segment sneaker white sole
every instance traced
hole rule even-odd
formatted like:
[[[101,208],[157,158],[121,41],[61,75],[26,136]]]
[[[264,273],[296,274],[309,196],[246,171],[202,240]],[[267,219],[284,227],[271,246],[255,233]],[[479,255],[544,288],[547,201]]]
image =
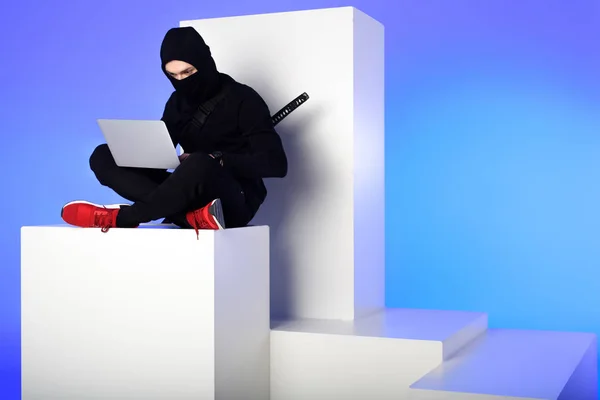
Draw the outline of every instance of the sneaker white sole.
[[[212,216],[213,220],[218,227],[219,231],[225,229],[225,224],[221,201],[220,199],[216,199],[211,202],[211,203],[209,207],[209,212]]]

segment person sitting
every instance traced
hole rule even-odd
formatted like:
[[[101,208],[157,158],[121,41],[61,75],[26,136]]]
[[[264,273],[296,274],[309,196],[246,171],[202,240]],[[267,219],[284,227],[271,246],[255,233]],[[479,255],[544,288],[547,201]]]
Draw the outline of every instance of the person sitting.
[[[103,143],[94,149],[89,161],[90,167],[100,184],[109,188],[133,204],[100,205],[84,201],[74,201],[62,206],[61,217],[67,224],[81,227],[100,228],[105,232],[113,227],[132,228],[148,222],[161,219],[187,229],[220,229],[246,226],[253,218],[266,197],[267,191],[263,182],[264,178],[283,178],[287,175],[288,163],[281,139],[274,127],[267,104],[255,90],[218,71],[209,47],[199,33],[192,27],[171,28],[166,34],[160,49],[161,67],[175,89],[166,103],[161,120],[165,123],[174,145],[181,145],[185,153],[180,156],[180,164],[172,173],[166,170],[124,167],[118,167],[107,145]],[[227,94],[219,100],[209,117],[201,127],[193,122],[193,118],[199,107],[215,97],[225,89]]]

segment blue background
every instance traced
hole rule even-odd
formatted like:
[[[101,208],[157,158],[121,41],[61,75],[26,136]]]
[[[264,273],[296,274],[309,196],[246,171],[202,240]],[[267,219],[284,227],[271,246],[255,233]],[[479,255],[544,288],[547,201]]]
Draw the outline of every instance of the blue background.
[[[157,119],[172,88],[160,71],[158,52],[163,34],[180,20],[350,5],[356,6],[386,25],[387,306],[488,311],[492,327],[600,332],[600,2],[593,0],[427,0],[293,1],[273,0],[204,2],[181,0],[171,3],[155,0],[46,2],[21,0],[0,5],[0,142],[1,154],[0,236],[0,399],[17,399],[19,391],[19,227],[25,225],[61,223],[59,212],[62,203],[82,197],[95,202],[115,202],[118,198],[97,184],[88,167],[88,155],[103,140],[94,120],[99,117]]]

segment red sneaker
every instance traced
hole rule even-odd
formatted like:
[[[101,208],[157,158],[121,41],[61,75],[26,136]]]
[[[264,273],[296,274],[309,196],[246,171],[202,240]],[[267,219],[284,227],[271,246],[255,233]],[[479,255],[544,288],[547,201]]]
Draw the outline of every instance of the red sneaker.
[[[83,201],[73,201],[62,207],[61,214],[62,219],[68,224],[80,227],[89,228],[101,228],[103,232],[107,232],[111,227],[115,227],[117,215],[121,205],[117,204],[109,205],[99,205]]]
[[[220,199],[216,199],[207,205],[199,209],[186,213],[186,221],[194,228],[198,236],[200,229],[220,230],[225,229],[225,225],[222,207]]]

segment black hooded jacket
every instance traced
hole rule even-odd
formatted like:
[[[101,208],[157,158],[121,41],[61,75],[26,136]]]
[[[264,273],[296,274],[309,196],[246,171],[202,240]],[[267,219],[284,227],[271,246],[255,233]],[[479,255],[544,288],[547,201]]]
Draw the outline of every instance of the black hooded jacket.
[[[180,144],[186,153],[201,152],[210,154],[218,151],[222,153],[223,166],[248,189],[254,189],[263,192],[262,178],[283,177],[287,174],[287,159],[280,137],[274,128],[268,106],[257,92],[248,86],[237,82],[229,76],[218,71],[209,48],[196,30],[191,27],[171,28],[164,37],[160,53],[163,71],[173,85],[175,89],[166,104],[162,118],[168,129],[174,144]],[[229,85],[227,96],[219,102],[200,131],[189,123],[200,104],[216,95],[223,85]],[[172,60],[184,61],[196,67],[197,72],[183,80],[176,80],[166,72],[165,65]],[[257,193],[264,199],[266,193]]]

